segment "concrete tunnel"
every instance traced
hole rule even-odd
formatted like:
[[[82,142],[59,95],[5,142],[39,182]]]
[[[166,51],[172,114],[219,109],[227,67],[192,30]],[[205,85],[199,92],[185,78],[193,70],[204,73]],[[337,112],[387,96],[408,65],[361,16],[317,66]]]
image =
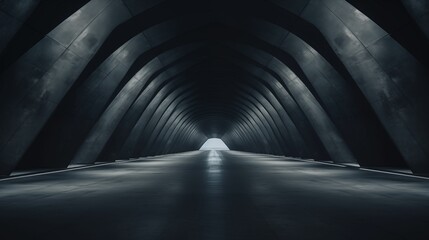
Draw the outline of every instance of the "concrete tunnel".
[[[9,239],[395,239],[428,239],[429,209],[429,41],[429,0],[423,0],[180,0],[0,0],[0,7],[0,177],[0,232]],[[220,138],[230,150],[198,151],[206,140]]]

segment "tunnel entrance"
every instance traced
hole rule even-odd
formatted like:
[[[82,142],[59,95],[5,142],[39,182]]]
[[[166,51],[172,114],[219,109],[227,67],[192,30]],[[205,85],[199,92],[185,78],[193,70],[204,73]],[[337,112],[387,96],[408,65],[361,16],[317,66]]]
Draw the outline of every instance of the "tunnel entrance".
[[[219,138],[210,138],[201,146],[200,150],[229,150],[229,147]]]

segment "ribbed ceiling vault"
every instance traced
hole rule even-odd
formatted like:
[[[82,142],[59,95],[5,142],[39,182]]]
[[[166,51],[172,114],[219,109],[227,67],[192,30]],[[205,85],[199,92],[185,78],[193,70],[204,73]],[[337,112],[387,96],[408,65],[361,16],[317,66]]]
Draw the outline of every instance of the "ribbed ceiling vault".
[[[354,164],[369,167],[407,167],[416,174],[429,175],[429,139],[428,80],[429,51],[427,22],[429,11],[429,0],[384,1],[322,0],[247,1],[105,0],[80,1],[56,0],[7,0],[0,3],[1,30],[1,105],[0,174],[7,175],[17,169],[46,168],[64,168],[72,164],[89,164],[143,156],[164,154],[198,149],[209,137],[221,138],[231,149]]]

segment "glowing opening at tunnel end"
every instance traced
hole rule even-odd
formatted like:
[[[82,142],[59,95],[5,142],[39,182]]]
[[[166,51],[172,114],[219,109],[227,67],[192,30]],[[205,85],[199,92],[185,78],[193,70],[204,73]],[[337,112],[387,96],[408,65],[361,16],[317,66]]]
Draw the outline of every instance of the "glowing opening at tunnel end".
[[[210,138],[203,144],[199,150],[230,150],[229,148],[221,139],[217,138]]]

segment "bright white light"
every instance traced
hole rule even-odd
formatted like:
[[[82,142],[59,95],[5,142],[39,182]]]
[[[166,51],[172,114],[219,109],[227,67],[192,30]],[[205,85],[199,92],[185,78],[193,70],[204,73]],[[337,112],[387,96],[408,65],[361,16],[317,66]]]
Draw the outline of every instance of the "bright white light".
[[[200,150],[229,150],[229,148],[227,146],[221,139],[217,138],[210,138],[201,146]]]

